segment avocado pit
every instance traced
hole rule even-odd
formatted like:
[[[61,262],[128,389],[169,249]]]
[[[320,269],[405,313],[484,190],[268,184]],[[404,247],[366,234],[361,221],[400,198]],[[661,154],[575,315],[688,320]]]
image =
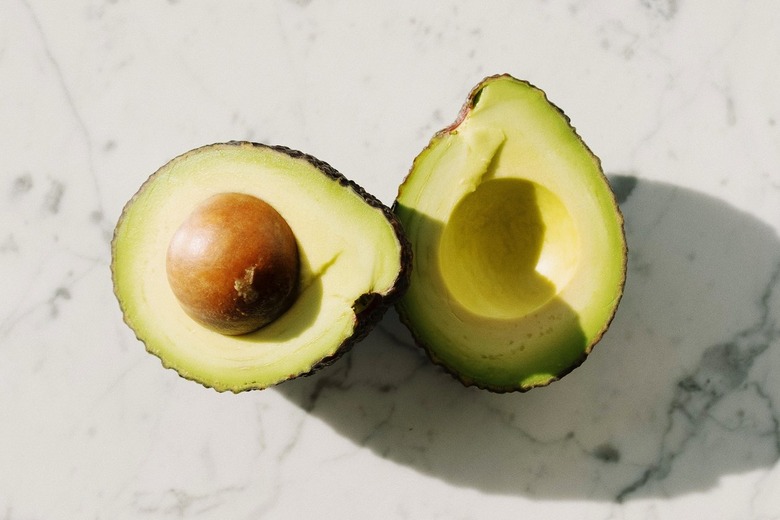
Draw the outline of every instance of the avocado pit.
[[[240,335],[254,331],[270,323],[283,314],[296,299],[300,264],[297,242],[290,227],[282,216],[271,206],[257,197],[241,193],[220,193],[210,197],[196,207],[172,236],[166,255],[166,273],[171,290],[186,313],[199,324],[224,335]]]

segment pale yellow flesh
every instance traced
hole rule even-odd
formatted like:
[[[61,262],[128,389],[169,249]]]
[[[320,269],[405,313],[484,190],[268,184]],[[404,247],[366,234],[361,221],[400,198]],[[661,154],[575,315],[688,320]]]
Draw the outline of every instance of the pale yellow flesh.
[[[581,361],[609,323],[621,294],[624,277],[625,249],[621,217],[598,162],[573,131],[565,117],[548,103],[542,92],[525,83],[504,76],[487,82],[475,107],[454,131],[436,136],[417,160],[399,195],[396,210],[412,244],[415,259],[410,287],[399,308],[431,355],[466,381],[497,389],[527,388],[551,381]]]
[[[368,205],[358,194],[323,174],[307,162],[267,148],[245,145],[214,145],[179,157],[160,170],[132,200],[118,224],[114,242],[114,281],[126,320],[150,351],[161,358],[164,365],[175,369],[182,375],[216,389],[238,391],[251,388],[262,388],[308,371],[318,362],[334,353],[346,338],[352,335],[355,325],[354,301],[366,293],[388,293],[400,271],[400,246],[393,228],[381,211]],[[198,203],[219,192],[239,192],[253,195],[269,203],[286,219],[296,237],[302,261],[301,294],[285,315],[258,331],[242,336],[225,336],[202,327],[184,313],[170,289],[165,270],[165,255],[171,236]]]

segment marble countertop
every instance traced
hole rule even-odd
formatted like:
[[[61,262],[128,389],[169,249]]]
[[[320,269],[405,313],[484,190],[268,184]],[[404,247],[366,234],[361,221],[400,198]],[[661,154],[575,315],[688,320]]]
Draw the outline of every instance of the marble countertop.
[[[462,519],[537,517],[591,519],[780,519],[780,114],[780,38],[777,4],[771,0],[712,2],[685,0],[586,1],[378,2],[306,0],[246,1],[0,0],[0,276],[0,518],[4,520],[213,518]],[[453,121],[470,88],[487,75],[505,71],[545,89],[602,161],[622,204],[630,251],[627,290],[612,326],[587,362],[557,384],[523,394],[497,395],[462,386],[426,361],[391,310],[373,333],[340,362],[313,376],[254,393],[221,394],[180,378],[147,353],[123,322],[111,288],[109,240],[121,209],[146,177],[173,156],[206,143],[245,139],[297,148],[325,160],[390,205],[414,157],[436,131]]]

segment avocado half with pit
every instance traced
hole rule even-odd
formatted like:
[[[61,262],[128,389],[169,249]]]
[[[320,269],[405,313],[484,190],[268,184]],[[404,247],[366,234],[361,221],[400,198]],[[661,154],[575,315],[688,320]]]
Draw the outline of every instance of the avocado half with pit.
[[[392,211],[327,164],[308,155],[283,147],[244,142],[232,142],[201,147],[175,158],[152,175],[126,205],[116,227],[112,245],[112,271],[114,287],[125,320],[149,351],[160,358],[164,366],[175,370],[182,376],[222,392],[260,389],[311,372],[332,362],[366,335],[409,284],[410,248]]]
[[[626,269],[626,249],[622,216],[598,160],[573,129],[567,117],[537,87],[507,75],[486,78],[472,90],[455,123],[436,134],[414,162],[393,206],[413,247],[413,270],[409,289],[397,305],[399,315],[432,360],[445,368],[463,382],[497,392],[522,391],[557,380],[581,364],[608,328],[622,295]]]

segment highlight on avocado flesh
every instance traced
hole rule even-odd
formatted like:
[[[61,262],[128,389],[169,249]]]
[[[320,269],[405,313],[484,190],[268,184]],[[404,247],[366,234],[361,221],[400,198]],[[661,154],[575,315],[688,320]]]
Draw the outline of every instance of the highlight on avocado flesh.
[[[211,197],[196,207],[174,234],[169,244],[166,259],[166,270],[171,289],[187,314],[201,324],[223,334],[238,335],[254,331],[271,322],[289,308],[295,298],[299,272],[299,261],[297,244],[289,225],[275,209],[257,197],[240,193],[220,193]]]
[[[454,124],[437,133],[415,160],[393,207],[403,225],[413,249],[413,270],[409,289],[396,306],[402,320],[431,358],[463,383],[498,392],[523,391],[558,380],[582,363],[607,329],[617,309],[625,283],[626,249],[622,216],[596,156],[586,146],[561,110],[549,102],[544,92],[529,83],[506,75],[488,77],[473,89]]]
[[[324,368],[365,337],[408,286],[411,265],[410,248],[397,219],[388,207],[324,162],[306,154],[284,147],[245,142],[228,142],[201,147],[174,158],[149,177],[125,206],[114,232],[111,267],[114,289],[125,321],[150,352],[181,376],[217,390],[237,392],[267,387]]]

